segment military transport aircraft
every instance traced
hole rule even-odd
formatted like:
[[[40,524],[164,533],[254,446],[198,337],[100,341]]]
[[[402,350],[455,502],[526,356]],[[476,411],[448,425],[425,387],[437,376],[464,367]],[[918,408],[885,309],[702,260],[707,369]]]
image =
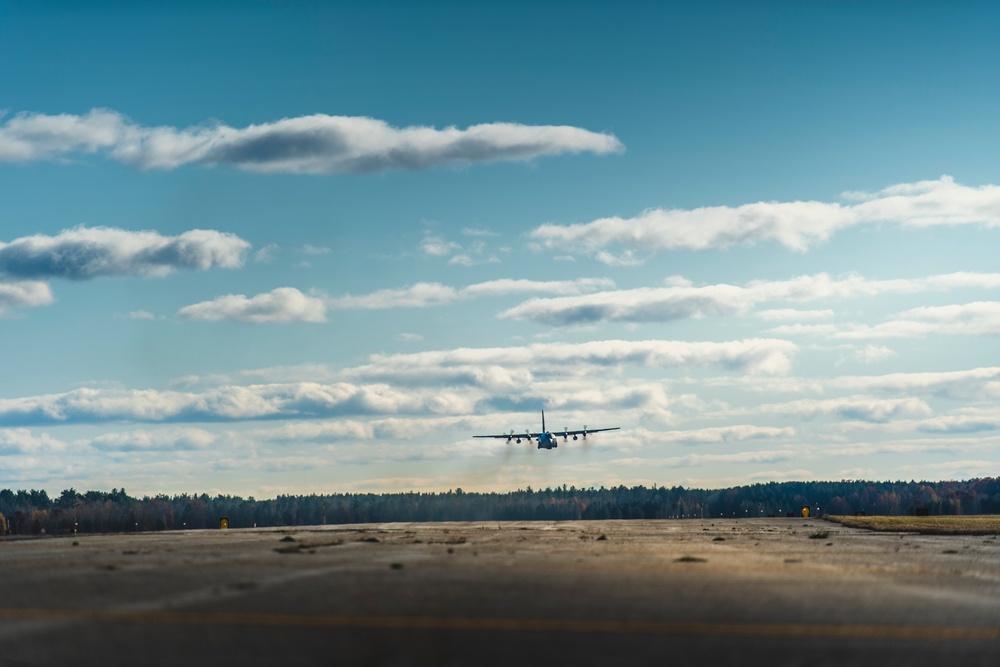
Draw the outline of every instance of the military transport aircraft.
[[[526,431],[523,435],[515,434],[513,430],[509,434],[489,435],[477,435],[473,438],[499,438],[506,439],[508,445],[513,439],[519,444],[524,437],[530,443],[533,439],[537,439],[537,449],[552,449],[558,447],[557,438],[561,437],[566,441],[570,435],[574,441],[578,440],[578,436],[582,436],[585,441],[588,434],[606,431],[619,430],[620,427],[589,429],[585,426],[582,430],[569,431],[564,429],[560,432],[550,432],[546,430],[544,411],[542,411],[542,429],[540,433],[531,433]]]

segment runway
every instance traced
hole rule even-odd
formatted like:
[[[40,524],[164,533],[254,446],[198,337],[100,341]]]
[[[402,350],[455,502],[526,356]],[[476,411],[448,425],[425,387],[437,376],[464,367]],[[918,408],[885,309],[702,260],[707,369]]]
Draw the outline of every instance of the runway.
[[[766,665],[938,664],[995,665],[1000,658],[1000,543],[995,536],[950,537],[868,533],[813,519],[783,519],[353,525],[290,529],[243,529],[0,541],[0,665],[135,664],[467,665],[534,664],[617,664],[624,660],[710,660],[711,664]]]

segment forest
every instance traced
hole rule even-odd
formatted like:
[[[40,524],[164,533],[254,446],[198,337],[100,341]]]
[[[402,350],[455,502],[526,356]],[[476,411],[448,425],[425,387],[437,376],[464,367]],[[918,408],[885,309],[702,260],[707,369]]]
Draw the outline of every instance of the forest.
[[[301,496],[285,495],[263,500],[226,495],[129,496],[124,489],[78,492],[70,487],[54,499],[44,490],[0,490],[0,534],[113,533],[218,528],[223,517],[231,528],[398,522],[463,521],[548,521],[608,519],[674,519],[720,517],[801,516],[802,507],[810,507],[810,515],[897,515],[927,512],[931,515],[1000,514],[1000,478],[982,478],[965,481],[915,482],[826,481],[761,483],[715,490],[657,487],[574,488],[566,486],[534,490],[530,487],[508,492],[464,492],[461,488],[438,493],[349,493]]]

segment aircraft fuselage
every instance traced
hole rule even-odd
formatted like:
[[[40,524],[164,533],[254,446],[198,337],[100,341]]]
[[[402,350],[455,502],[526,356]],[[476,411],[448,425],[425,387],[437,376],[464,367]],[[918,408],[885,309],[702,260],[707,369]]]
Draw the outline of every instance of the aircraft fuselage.
[[[542,432],[537,439],[537,449],[552,449],[558,447],[556,438],[551,432]]]

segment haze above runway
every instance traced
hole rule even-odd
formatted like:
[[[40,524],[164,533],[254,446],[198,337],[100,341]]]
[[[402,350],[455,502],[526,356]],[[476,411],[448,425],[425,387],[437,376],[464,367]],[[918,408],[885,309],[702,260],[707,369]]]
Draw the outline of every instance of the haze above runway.
[[[563,522],[419,523],[272,529],[242,529],[0,540],[0,665],[72,665],[281,664],[400,665],[618,664],[623,660],[712,660],[711,664],[828,665],[931,664],[995,665],[1000,657],[1000,543],[996,536],[935,536],[867,532],[811,518]]]

